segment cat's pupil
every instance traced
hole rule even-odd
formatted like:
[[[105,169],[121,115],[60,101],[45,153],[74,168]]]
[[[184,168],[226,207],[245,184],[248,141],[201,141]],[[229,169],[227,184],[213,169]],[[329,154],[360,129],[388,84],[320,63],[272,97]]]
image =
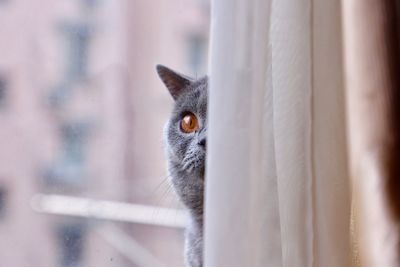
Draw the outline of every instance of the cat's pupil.
[[[198,122],[196,116],[192,113],[185,115],[181,122],[181,127],[182,131],[186,133],[190,133],[196,131],[198,128]]]

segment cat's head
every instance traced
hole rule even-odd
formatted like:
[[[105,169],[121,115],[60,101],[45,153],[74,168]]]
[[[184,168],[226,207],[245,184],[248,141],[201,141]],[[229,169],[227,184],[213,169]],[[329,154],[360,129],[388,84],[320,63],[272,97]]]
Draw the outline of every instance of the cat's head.
[[[188,173],[200,174],[204,178],[205,161],[206,157],[207,123],[207,88],[208,82],[206,77],[198,79],[193,79],[178,73],[164,66],[157,65],[157,72],[173,98],[175,102],[174,109],[165,129],[165,134],[166,142],[170,164],[173,168],[184,171]]]

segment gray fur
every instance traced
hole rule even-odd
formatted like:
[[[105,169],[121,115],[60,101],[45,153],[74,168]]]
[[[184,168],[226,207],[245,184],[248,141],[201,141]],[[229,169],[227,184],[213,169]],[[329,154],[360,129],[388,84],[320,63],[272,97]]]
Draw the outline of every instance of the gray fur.
[[[164,131],[164,138],[166,146],[166,152],[168,163],[168,169],[172,184],[177,194],[182,202],[188,210],[190,215],[190,222],[186,229],[185,254],[187,266],[192,267],[203,267],[203,211],[204,189],[204,175],[205,171],[207,124],[207,113],[208,81],[207,76],[197,80],[191,79],[175,72],[163,66],[158,65],[157,68],[159,75],[175,100],[175,105],[169,120],[166,125]],[[200,125],[200,129],[193,133],[185,133],[180,130],[180,122],[186,112],[191,112],[197,116]]]

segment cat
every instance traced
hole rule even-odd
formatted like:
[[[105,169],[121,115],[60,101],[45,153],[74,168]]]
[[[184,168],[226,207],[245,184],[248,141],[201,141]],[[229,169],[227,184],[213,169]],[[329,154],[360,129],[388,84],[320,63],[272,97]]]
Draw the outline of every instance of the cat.
[[[208,87],[208,77],[206,76],[199,79],[193,79],[181,74],[161,65],[157,65],[156,68],[159,76],[168,90],[175,102],[173,111],[164,129],[164,140],[166,148],[166,152],[169,176],[173,187],[179,198],[189,212],[190,222],[186,228],[185,247],[185,257],[186,265],[190,267],[203,267],[203,210],[205,173],[206,151],[207,129],[207,109]]]

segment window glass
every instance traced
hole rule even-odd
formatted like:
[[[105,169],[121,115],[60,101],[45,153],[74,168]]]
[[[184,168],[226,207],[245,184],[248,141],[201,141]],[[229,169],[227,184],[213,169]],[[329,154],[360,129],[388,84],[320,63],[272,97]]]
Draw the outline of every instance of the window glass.
[[[58,237],[60,242],[61,264],[59,264],[63,267],[76,267],[83,266],[83,260],[85,240],[85,233],[84,228],[82,224],[71,224],[69,225],[65,225],[61,227],[59,233]]]
[[[169,184],[163,148],[163,128],[173,105],[173,100],[156,74],[155,64],[163,64],[190,76],[200,76],[206,74],[209,24],[209,2],[202,0],[141,1],[69,0],[36,0],[32,1],[13,1],[13,5],[3,5],[0,21],[0,108],[6,103],[14,108],[0,116],[0,197],[0,246],[1,266],[58,266],[62,267],[143,266],[184,266],[183,253],[185,215],[183,209]]]
[[[0,219],[4,218],[6,215],[6,191],[5,189],[0,187]]]
[[[6,105],[6,101],[8,85],[6,78],[4,76],[6,75],[0,75],[0,109]]]

